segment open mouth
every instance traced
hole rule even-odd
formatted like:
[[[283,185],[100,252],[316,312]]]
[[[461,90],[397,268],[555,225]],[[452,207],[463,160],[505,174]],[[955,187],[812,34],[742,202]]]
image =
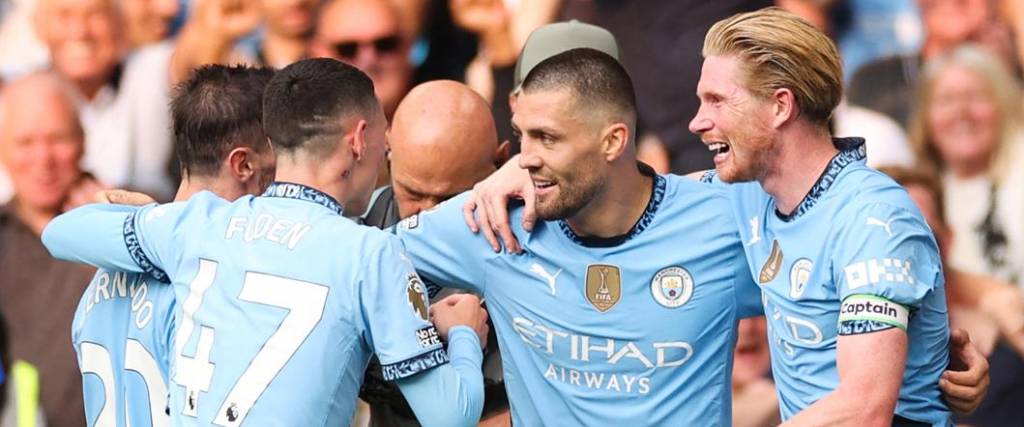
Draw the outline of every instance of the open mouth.
[[[732,148],[727,144],[723,142],[713,142],[707,144],[708,149],[714,154],[714,160],[717,164],[726,160]]]
[[[534,178],[532,179],[535,189],[538,194],[545,193],[549,191],[556,186],[556,183],[552,181],[539,178]]]

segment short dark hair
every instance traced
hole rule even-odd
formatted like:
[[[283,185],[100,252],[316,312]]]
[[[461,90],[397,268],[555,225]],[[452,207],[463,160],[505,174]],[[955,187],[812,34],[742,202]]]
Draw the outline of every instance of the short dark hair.
[[[615,58],[601,51],[589,48],[576,48],[552,56],[537,64],[524,79],[522,87],[523,91],[565,89],[571,91],[574,99],[579,106],[613,108],[615,112],[622,114],[622,119],[631,121],[631,125],[635,127],[636,117],[636,99],[632,81],[627,71]]]
[[[372,81],[366,74],[352,66],[333,59],[316,58],[302,60],[292,64],[279,71],[266,87],[263,100],[264,126],[272,145],[280,152],[293,152],[299,149],[320,153],[333,150],[333,144],[324,144],[329,141],[345,132],[343,120],[355,115],[371,117],[379,108]]]
[[[262,151],[270,148],[262,127],[262,97],[264,89],[275,73],[271,68],[244,66],[205,65],[195,70],[188,79],[178,85],[171,107],[176,152],[183,174],[209,176],[216,174],[224,158],[232,149],[243,146]]]

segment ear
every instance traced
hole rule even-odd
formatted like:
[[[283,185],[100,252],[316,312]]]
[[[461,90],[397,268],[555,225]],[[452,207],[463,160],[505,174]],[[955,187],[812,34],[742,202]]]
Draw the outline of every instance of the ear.
[[[774,91],[770,100],[772,104],[772,113],[771,124],[773,128],[777,129],[792,119],[796,119],[798,112],[798,107],[796,103],[795,96],[791,90],[787,88],[781,88]]]
[[[602,148],[605,158],[609,162],[614,161],[621,157],[630,143],[631,136],[629,128],[623,123],[619,122],[607,127],[604,132],[602,140],[604,144]]]
[[[505,163],[507,162],[510,157],[511,151],[511,143],[507,140],[500,143],[496,151],[495,158],[495,166],[499,168]]]
[[[245,183],[254,178],[256,171],[256,165],[253,163],[257,160],[253,149],[249,147],[236,147],[230,151],[227,157],[227,165],[232,177],[240,183]]]
[[[367,146],[366,134],[368,123],[365,119],[360,119],[353,128],[352,133],[352,138],[349,139],[354,160],[358,161],[362,159],[365,153]]]

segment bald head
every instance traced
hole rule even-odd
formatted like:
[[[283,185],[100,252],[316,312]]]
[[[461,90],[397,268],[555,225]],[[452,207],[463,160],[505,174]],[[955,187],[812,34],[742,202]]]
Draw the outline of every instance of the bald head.
[[[78,164],[83,152],[84,137],[75,105],[69,93],[70,89],[62,80],[49,73],[36,73],[14,81],[4,87],[0,101],[0,157],[10,176],[16,198],[30,208],[40,210],[55,210],[61,205],[80,173]]]
[[[400,214],[403,218],[430,207],[466,190],[495,170],[495,165],[505,160],[508,144],[498,144],[495,125],[488,103],[465,85],[452,81],[432,81],[417,86],[403,99],[394,116],[389,137],[392,180],[399,205]]]

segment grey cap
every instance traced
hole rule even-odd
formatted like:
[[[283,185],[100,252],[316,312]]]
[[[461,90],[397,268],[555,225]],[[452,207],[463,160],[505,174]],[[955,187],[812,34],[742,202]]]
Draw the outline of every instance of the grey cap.
[[[546,59],[563,52],[578,48],[591,48],[605,53],[620,61],[620,50],[614,35],[606,29],[593,25],[572,20],[567,22],[561,22],[549,24],[539,27],[530,34],[517,60],[514,76],[514,86],[517,90],[531,70],[538,64]]]

